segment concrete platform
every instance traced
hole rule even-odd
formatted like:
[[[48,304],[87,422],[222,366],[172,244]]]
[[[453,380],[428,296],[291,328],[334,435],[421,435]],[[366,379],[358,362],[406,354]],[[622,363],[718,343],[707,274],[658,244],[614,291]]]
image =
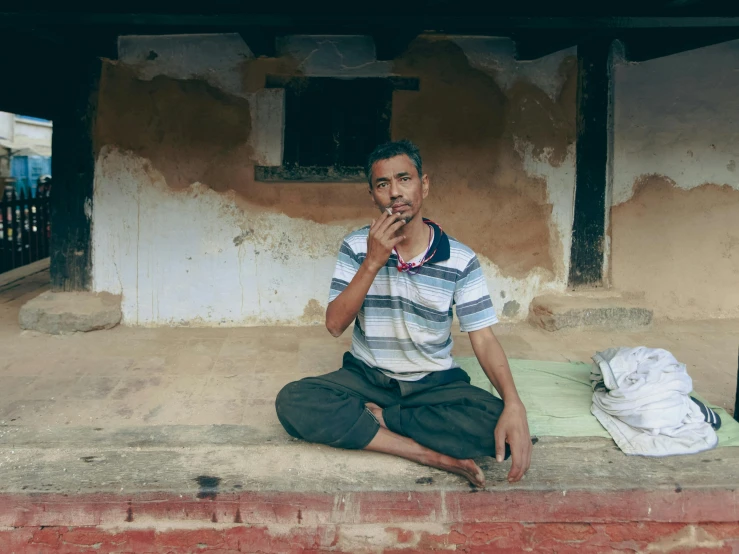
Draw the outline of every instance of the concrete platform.
[[[532,469],[523,482],[510,486],[506,481],[507,465],[480,459],[488,481],[487,490],[474,492],[462,478],[381,454],[341,451],[291,440],[279,426],[272,406],[276,392],[290,380],[335,369],[349,337],[333,340],[323,328],[171,329],[118,328],[86,335],[52,336],[17,329],[18,307],[45,285],[39,280],[0,294],[0,473],[0,553],[101,552],[277,552],[566,552],[739,552],[739,448],[723,448],[699,455],[661,459],[625,457],[610,440],[542,437],[535,447]],[[698,389],[711,401],[730,409],[733,405],[739,321],[657,322],[641,333],[564,331],[554,334],[525,325],[500,326],[497,332],[510,357],[561,360],[586,360],[592,352],[611,346],[643,344],[668,348],[688,366]],[[455,348],[456,355],[472,355],[468,340],[459,335]]]

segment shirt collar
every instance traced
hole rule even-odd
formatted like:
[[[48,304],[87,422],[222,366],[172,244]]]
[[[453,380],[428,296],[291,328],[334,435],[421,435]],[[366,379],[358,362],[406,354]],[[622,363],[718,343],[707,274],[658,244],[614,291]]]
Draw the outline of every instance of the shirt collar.
[[[449,238],[440,227],[429,219],[423,218],[423,221],[427,224],[431,226],[434,231],[434,238],[430,249],[429,250],[434,252],[433,256],[429,259],[429,263],[436,263],[445,261],[450,259],[450,247]]]

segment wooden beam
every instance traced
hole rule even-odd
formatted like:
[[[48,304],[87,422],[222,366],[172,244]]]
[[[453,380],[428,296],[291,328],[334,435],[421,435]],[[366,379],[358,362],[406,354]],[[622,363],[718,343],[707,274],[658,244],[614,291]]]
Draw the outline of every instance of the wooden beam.
[[[576,144],[576,184],[569,279],[570,287],[595,286],[602,285],[603,279],[606,209],[606,195],[608,152],[609,68],[610,47],[612,40],[608,38],[595,38],[578,45],[577,137]]]
[[[353,29],[372,29],[380,28],[405,29],[409,27],[439,32],[462,33],[525,29],[568,29],[572,30],[607,29],[713,28],[739,28],[739,16],[697,16],[671,17],[573,16],[551,17],[521,16],[502,16],[493,14],[465,15],[433,15],[401,14],[391,17],[384,15],[345,13],[300,13],[291,15],[256,13],[198,14],[184,13],[110,13],[59,11],[5,11],[0,12],[0,26],[8,27],[29,26],[33,27],[65,25],[96,26],[106,25],[115,26],[126,25],[131,29],[150,26],[171,27],[209,27],[213,29],[235,29],[241,27],[271,27],[300,29],[304,32],[319,31],[336,32],[336,28]]]
[[[739,39],[739,29],[699,29],[695,30],[663,30],[651,32],[647,35],[640,33],[632,33],[621,38],[625,48],[625,53],[628,60],[639,62],[662,57],[717,44],[728,41]]]
[[[49,94],[49,87],[65,77],[60,73],[59,53],[64,50],[59,44],[27,32],[5,30],[0,33],[0,52],[16,52],[21,54],[4,56],[2,67],[6,77],[0,89],[0,110],[23,115],[52,119],[58,101],[55,94]]]
[[[275,57],[276,53],[276,35],[273,29],[264,27],[252,27],[244,27],[239,30],[239,34],[256,57]]]
[[[391,61],[401,56],[407,49],[410,44],[420,33],[420,31],[400,31],[393,29],[382,28],[373,32],[372,35],[375,43],[376,59],[380,61]]]
[[[337,77],[309,77],[298,75],[289,75],[267,74],[265,77],[265,88],[286,88],[301,83],[316,82],[322,80],[335,80]],[[420,82],[418,78],[410,77],[388,76],[390,77],[356,77],[356,79],[369,79],[373,80],[380,79],[389,84],[392,90],[418,91],[420,87]]]
[[[679,7],[681,8],[685,6],[700,4],[702,0],[669,0],[666,5],[669,7]]]
[[[55,83],[55,93],[59,98],[59,108],[54,117],[54,131],[52,139],[52,164],[53,186],[50,198],[51,212],[51,236],[50,255],[51,285],[54,290],[67,291],[77,291],[88,290],[91,285],[91,222],[95,158],[93,146],[93,129],[97,108],[97,98],[101,64],[100,60],[86,52],[82,52],[65,66],[66,81]]]
[[[739,362],[738,360],[737,375],[736,388],[735,395],[734,412],[733,416],[736,421],[739,422]]]
[[[583,32],[568,32],[547,33],[543,32],[531,33],[518,33],[512,37],[515,42],[516,48],[516,59],[522,61],[529,61],[539,59],[550,54],[575,46],[583,39]]]

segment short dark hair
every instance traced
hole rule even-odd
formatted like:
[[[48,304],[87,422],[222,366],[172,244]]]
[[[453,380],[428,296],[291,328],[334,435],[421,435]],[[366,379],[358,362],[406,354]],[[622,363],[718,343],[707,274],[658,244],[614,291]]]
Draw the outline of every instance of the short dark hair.
[[[366,168],[366,176],[370,186],[372,186],[371,173],[373,165],[378,161],[389,159],[402,155],[406,155],[412,162],[417,170],[419,177],[422,177],[422,159],[418,147],[409,140],[406,139],[402,140],[389,142],[376,147],[374,151],[368,157]]]

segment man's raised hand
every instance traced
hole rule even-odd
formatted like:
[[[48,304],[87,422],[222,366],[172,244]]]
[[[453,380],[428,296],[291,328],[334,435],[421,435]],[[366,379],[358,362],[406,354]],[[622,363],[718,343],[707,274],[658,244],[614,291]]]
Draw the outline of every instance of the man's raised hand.
[[[365,261],[373,271],[377,272],[386,264],[395,246],[404,240],[405,236],[396,234],[406,223],[402,218],[402,214],[394,214],[390,215],[384,211],[381,216],[371,224],[367,241],[367,256]]]

